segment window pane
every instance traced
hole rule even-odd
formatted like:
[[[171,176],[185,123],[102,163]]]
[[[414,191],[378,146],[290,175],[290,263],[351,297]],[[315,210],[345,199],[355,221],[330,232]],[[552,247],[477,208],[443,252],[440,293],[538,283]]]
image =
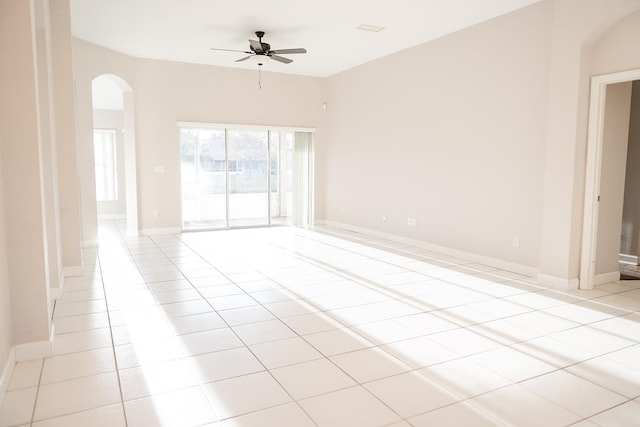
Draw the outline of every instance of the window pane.
[[[116,130],[94,130],[94,152],[95,166],[96,198],[97,201],[114,201],[118,200],[117,182],[116,145]]]
[[[183,230],[209,229],[226,227],[226,180],[225,157],[225,137],[224,130],[180,128],[182,215]]]
[[[268,224],[268,176],[268,131],[244,131],[234,130],[228,132],[228,154],[230,175],[229,180],[229,226],[245,226],[264,225]]]

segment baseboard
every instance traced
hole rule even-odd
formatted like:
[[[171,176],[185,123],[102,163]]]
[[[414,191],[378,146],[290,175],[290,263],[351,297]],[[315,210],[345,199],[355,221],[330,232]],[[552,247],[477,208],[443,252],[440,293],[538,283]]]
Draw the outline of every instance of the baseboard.
[[[434,244],[393,234],[337,222],[326,220],[316,220],[315,225],[325,225],[359,233],[417,247],[444,254],[450,256],[463,259],[523,275],[531,277],[536,277],[539,271],[535,268],[499,259]]]
[[[62,296],[63,292],[63,291],[62,287],[55,287],[49,289],[49,299],[52,300],[57,300]]]
[[[59,299],[62,295],[64,287],[65,278],[64,273],[64,269],[60,270],[60,275],[58,279],[58,286],[50,287],[49,290],[49,299],[51,300],[55,300]]]
[[[579,279],[567,279],[549,275],[542,274],[538,274],[538,284],[542,286],[558,290],[568,291],[569,290],[577,290],[579,287]]]
[[[620,280],[620,271],[613,271],[608,273],[596,274],[594,279],[594,283],[596,286],[608,283],[616,282]]]
[[[51,287],[49,290],[49,296],[50,300],[56,300],[60,298],[64,290],[65,277],[73,277],[82,276],[84,272],[84,266],[74,266],[72,267],[65,267],[62,269],[61,276],[59,280],[59,286],[55,287]]]
[[[177,227],[170,227],[166,228],[144,229],[140,231],[142,235],[147,236],[160,235],[177,234],[181,233],[181,228]]]
[[[2,374],[0,377],[0,405],[1,407],[5,395],[9,385],[16,361],[15,354],[15,350],[12,346],[9,353],[9,356],[5,365],[2,370]]]
[[[83,248],[94,247],[99,245],[99,240],[97,239],[88,239],[82,241],[82,246]]]
[[[21,344],[15,346],[15,360],[19,362],[44,358],[53,355],[53,352],[55,340],[55,328],[52,324],[49,340],[38,341]]]

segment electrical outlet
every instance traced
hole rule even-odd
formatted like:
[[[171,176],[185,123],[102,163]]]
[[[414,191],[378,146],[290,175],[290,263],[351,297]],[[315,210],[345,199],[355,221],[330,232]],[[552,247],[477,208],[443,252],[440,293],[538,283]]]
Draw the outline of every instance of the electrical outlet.
[[[512,240],[512,245],[514,248],[518,248],[519,246],[519,238],[518,236],[514,236]]]
[[[407,221],[408,226],[415,227],[417,226],[417,220],[415,218],[411,218],[409,217]]]
[[[159,213],[158,209],[154,209],[153,212],[153,216],[154,218],[158,218],[159,217]]]

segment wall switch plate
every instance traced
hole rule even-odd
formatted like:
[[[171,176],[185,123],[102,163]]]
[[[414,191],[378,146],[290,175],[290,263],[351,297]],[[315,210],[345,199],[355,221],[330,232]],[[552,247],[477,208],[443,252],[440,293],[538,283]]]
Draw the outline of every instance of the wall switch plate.
[[[154,172],[157,173],[165,173],[166,171],[166,169],[164,165],[158,165],[154,166]]]
[[[515,236],[512,240],[512,245],[514,248],[518,248],[519,246],[519,237]]]
[[[388,221],[388,217],[387,214],[383,214],[382,217],[382,222],[386,222]]]
[[[411,218],[409,217],[407,222],[408,226],[415,227],[417,226],[417,220],[415,218]]]
[[[158,218],[159,217],[159,213],[158,209],[154,209],[153,212],[153,216],[154,218]]]

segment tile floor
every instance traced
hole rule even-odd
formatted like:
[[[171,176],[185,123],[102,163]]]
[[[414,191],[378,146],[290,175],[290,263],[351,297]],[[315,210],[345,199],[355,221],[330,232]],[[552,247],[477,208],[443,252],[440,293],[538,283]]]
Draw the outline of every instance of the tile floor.
[[[335,229],[319,228],[313,231],[290,228],[252,229],[122,239],[117,222],[102,223],[99,249],[86,249],[86,275],[69,279],[53,313],[57,336],[53,357],[17,364],[0,411],[0,426],[176,426],[259,427],[350,426],[640,426],[640,286],[639,282],[610,283],[591,291],[557,292],[537,286],[534,279],[420,249]]]

